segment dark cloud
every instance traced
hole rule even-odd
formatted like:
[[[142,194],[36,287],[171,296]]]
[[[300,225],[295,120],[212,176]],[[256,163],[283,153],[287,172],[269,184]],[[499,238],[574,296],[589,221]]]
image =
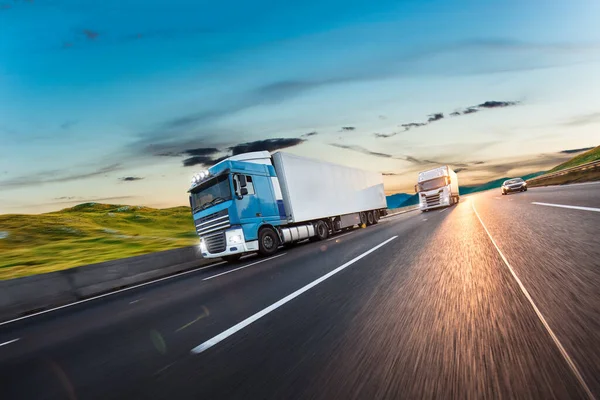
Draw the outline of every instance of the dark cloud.
[[[431,115],[430,115],[428,119],[428,123],[431,123],[440,120],[444,118],[444,114],[442,113],[435,113]]]
[[[487,101],[476,106],[468,107],[461,111],[455,111],[449,114],[453,117],[474,113],[484,109],[488,109],[506,107],[516,105],[520,103],[513,101]],[[419,128],[440,120],[444,118],[444,114],[440,112],[441,113],[435,113],[428,116],[427,122],[413,122],[400,125],[400,127],[404,128],[404,132],[408,131],[414,128]],[[380,138],[387,138],[395,135],[395,133],[391,134],[375,134],[375,137]]]
[[[385,120],[388,118],[384,115],[380,115],[377,117],[381,120]]]
[[[560,151],[560,153],[565,154],[571,154],[578,153],[590,150],[594,148],[595,147],[588,147],[584,148],[574,149]]]
[[[300,136],[302,137],[309,137],[317,135],[318,133],[317,131],[313,131],[311,132],[306,133],[302,135]]]
[[[59,170],[51,171],[41,174],[36,174],[17,177],[9,180],[0,181],[0,188],[15,188],[33,186],[40,186],[49,183],[61,183],[80,180],[105,175],[122,169],[122,165],[117,163],[91,171],[74,173],[68,173],[72,170]]]
[[[95,40],[99,35],[99,33],[95,31],[88,29],[83,29],[81,32],[87,39],[91,40]]]
[[[394,136],[398,134],[398,132],[393,132],[388,134],[374,133],[373,135],[377,138],[388,138]]]
[[[181,153],[191,156],[206,156],[213,155],[219,152],[219,149],[213,147],[211,148],[197,148],[185,150]]]
[[[485,164],[485,162],[483,161],[475,161],[473,162],[472,163],[472,164],[477,165]]]
[[[427,125],[427,123],[417,123],[414,122],[410,123],[399,125],[405,129],[404,131],[407,131],[413,128],[421,127]]]
[[[510,101],[487,101],[483,103],[478,105],[477,107],[482,108],[497,108],[504,107],[513,106],[518,104],[518,102]]]
[[[343,132],[344,131],[354,131],[356,128],[352,126],[345,126],[341,128]]]
[[[234,155],[250,152],[261,151],[274,151],[295,146],[305,142],[305,139],[297,138],[275,138],[271,139],[260,140],[251,142],[242,143],[228,148]]]
[[[385,176],[396,176],[401,175],[401,174],[389,172],[383,172],[382,175]]]
[[[141,177],[127,176],[128,177],[123,177],[119,178],[119,180],[127,182],[134,181],[136,181],[144,179],[145,178]]]
[[[467,168],[462,167],[460,168],[456,168],[455,167],[454,172],[458,174],[459,173],[465,170],[467,170]]]
[[[194,156],[183,160],[183,166],[186,167],[194,166],[196,165],[211,166],[229,157],[227,156],[219,157],[215,158],[210,156]]]

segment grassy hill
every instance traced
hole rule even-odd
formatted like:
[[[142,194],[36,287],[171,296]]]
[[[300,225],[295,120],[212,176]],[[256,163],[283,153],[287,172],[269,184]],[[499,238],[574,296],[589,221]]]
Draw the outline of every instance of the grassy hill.
[[[600,160],[600,145],[594,148],[576,156],[569,160],[557,166],[548,172],[555,172],[564,169],[577,166],[586,163],[598,160]]]
[[[56,212],[37,215],[0,215],[0,279],[5,279],[59,270],[81,265],[176,248],[198,243],[189,207],[178,207],[166,209],[156,209],[134,206],[124,206],[93,203],[87,203]]]

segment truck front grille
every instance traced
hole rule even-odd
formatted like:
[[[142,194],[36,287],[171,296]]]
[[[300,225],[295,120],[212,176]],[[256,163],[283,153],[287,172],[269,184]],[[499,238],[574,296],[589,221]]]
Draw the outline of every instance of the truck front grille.
[[[225,251],[226,247],[226,242],[225,233],[224,231],[206,236],[202,237],[209,253],[216,254]]]
[[[428,207],[431,206],[435,206],[440,205],[440,195],[438,192],[437,194],[426,196],[425,201],[426,199],[426,204]]]
[[[230,226],[230,222],[228,213],[227,208],[216,213],[200,218],[195,221],[196,226],[196,230],[199,236],[203,237],[208,234],[222,230],[226,229]]]

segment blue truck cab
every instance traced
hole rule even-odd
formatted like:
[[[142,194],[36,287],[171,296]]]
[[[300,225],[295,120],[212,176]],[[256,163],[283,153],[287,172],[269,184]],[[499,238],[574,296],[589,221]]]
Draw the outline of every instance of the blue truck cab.
[[[242,254],[259,250],[258,239],[259,232],[262,226],[276,227],[287,222],[280,188],[274,168],[271,164],[269,152],[253,152],[231,157],[195,175],[189,190],[190,204],[197,233],[200,238],[200,246],[203,258],[221,257],[229,261],[236,261]],[[274,246],[279,242],[274,238]]]

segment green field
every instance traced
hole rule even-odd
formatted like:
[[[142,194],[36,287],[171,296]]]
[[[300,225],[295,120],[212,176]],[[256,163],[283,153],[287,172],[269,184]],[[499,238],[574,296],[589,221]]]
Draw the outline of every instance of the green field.
[[[550,173],[554,172],[568,168],[574,167],[579,165],[598,160],[600,160],[600,145],[590,150],[578,155],[567,161],[555,167],[551,170],[547,172]]]
[[[143,207],[86,203],[61,211],[37,215],[0,215],[0,279],[7,279],[64,269],[87,264],[105,261],[197,244],[198,240],[194,230],[191,213],[188,207],[180,207],[165,209],[155,209]]]

